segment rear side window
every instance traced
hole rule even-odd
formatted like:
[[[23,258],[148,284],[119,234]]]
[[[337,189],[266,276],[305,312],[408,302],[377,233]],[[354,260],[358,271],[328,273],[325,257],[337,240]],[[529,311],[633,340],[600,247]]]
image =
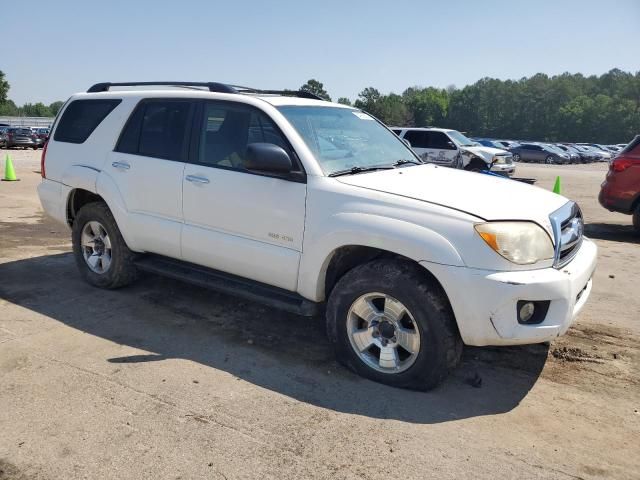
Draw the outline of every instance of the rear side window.
[[[405,133],[404,138],[409,141],[412,147],[417,148],[429,148],[429,141],[428,132],[419,130],[410,130]]]
[[[73,143],[79,144],[85,142],[91,134],[97,127],[116,106],[121,103],[121,99],[96,99],[94,100],[76,100],[70,103],[64,112],[56,129],[54,136],[54,141]]]
[[[116,149],[119,152],[179,161],[184,161],[186,153],[186,137],[188,132],[187,125],[189,121],[191,105],[191,101],[170,101],[144,101],[139,104],[127,123],[122,133]]]

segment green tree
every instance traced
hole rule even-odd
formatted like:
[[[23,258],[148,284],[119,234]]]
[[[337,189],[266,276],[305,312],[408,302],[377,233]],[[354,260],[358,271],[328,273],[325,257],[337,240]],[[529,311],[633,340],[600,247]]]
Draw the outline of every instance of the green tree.
[[[4,72],[0,71],[0,105],[6,102],[7,100],[7,95],[10,88],[10,86],[8,82],[5,78],[5,76]]]
[[[64,104],[64,102],[62,101],[58,101],[51,103],[48,108],[52,116],[55,116]]]
[[[305,84],[300,87],[300,90],[309,92],[314,94],[318,96],[327,101],[331,101],[331,97],[330,97],[325,89],[323,84],[317,80],[313,79],[309,79]]]
[[[342,97],[338,98],[337,102],[340,104],[351,106],[352,104],[349,98],[345,97]]]
[[[52,116],[51,112],[48,107],[41,102],[39,102],[34,104],[28,103],[24,105],[21,109],[21,113],[25,116],[42,117],[48,117]]]

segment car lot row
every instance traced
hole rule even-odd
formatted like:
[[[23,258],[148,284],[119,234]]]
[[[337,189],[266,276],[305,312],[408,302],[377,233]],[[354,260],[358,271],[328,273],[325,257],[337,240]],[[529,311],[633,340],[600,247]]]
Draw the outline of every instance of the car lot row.
[[[512,153],[514,162],[523,162],[555,164],[587,163],[603,161],[608,162],[624,148],[627,144],[606,145],[591,143],[556,143],[490,139],[486,138],[473,138],[479,144],[490,147],[505,149]]]
[[[6,126],[0,126],[0,146],[4,148],[30,148],[35,149],[43,147],[49,135],[50,129],[41,127],[18,127],[4,125]]]

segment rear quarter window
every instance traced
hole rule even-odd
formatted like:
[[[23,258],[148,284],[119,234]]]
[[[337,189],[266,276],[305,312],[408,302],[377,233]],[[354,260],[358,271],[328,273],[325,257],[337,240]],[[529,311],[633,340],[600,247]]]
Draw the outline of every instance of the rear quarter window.
[[[54,136],[54,140],[60,142],[76,143],[79,144],[85,142],[91,134],[115,107],[121,103],[121,99],[94,99],[92,100],[76,100],[70,103],[64,112],[56,129]]]

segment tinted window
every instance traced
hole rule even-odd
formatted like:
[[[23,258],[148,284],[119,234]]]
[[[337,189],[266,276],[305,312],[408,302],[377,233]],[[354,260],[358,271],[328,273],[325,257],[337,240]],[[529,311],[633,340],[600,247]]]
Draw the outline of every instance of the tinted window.
[[[392,130],[396,135],[400,136],[402,131],[400,130],[394,129]]]
[[[140,103],[128,121],[123,131],[116,150],[125,153],[135,154],[179,161],[184,159],[187,131],[187,127],[191,105],[190,101],[159,101],[151,100]]]
[[[270,143],[280,146],[290,153],[290,149],[286,141],[280,133],[274,123],[263,113],[246,105],[223,102],[219,103],[207,103],[203,108],[202,128],[198,158],[198,162],[205,165],[238,169],[243,171],[245,157],[248,143]]]
[[[434,131],[432,132],[428,132],[430,135],[430,142],[431,148],[439,149],[452,150],[456,148],[449,144],[452,143],[448,136],[441,132]]]
[[[70,103],[64,112],[56,129],[54,137],[55,141],[74,143],[83,143],[106,117],[122,100],[117,99],[76,100]]]
[[[418,130],[410,130],[405,133],[404,138],[409,141],[412,147],[417,148],[429,148],[429,138],[428,133],[430,132]]]

